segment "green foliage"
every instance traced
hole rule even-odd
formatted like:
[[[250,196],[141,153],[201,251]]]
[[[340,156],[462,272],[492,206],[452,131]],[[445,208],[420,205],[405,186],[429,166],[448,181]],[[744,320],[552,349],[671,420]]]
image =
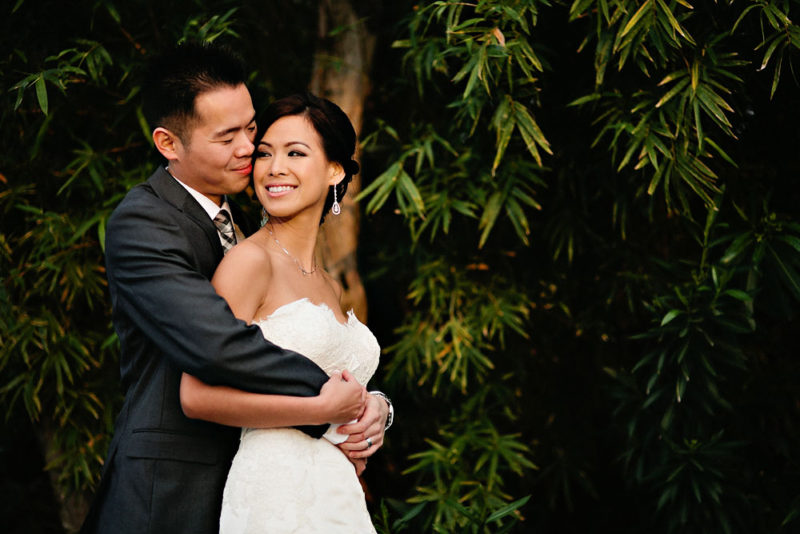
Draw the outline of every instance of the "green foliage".
[[[443,532],[450,532],[458,528],[468,528],[474,532],[491,531],[492,523],[497,522],[497,528],[502,524],[500,520],[524,504],[527,498],[511,503],[506,502],[512,497],[502,492],[504,472],[510,471],[519,476],[526,470],[537,468],[527,457],[531,450],[519,441],[520,434],[501,434],[492,422],[486,416],[488,408],[485,404],[486,388],[473,395],[457,416],[460,420],[455,420],[439,429],[438,440],[426,437],[427,450],[411,455],[412,465],[403,474],[419,472],[432,474],[432,482],[428,485],[420,487],[417,494],[409,499],[409,503],[426,503],[426,510],[433,518],[432,526]]]
[[[791,532],[800,517],[799,343],[800,257],[796,144],[800,112],[800,91],[792,73],[798,55],[800,1],[784,0],[694,2],[683,0],[445,0],[430,2],[355,2],[364,23],[378,37],[363,152],[361,267],[368,281],[372,324],[386,350],[378,385],[394,397],[399,419],[366,474],[379,532]],[[163,45],[191,38],[234,42],[253,67],[253,92],[262,98],[304,88],[310,78],[316,3],[192,2],[159,12],[150,3],[83,2],[76,6],[18,1],[2,25],[9,45],[0,60],[3,75],[0,233],[0,396],[8,414],[25,412],[49,444],[49,465],[66,491],[89,487],[97,475],[119,401],[115,352],[102,265],[105,219],[127,189],[148,176],[155,162],[138,101],[138,80],[146,54]],[[78,20],[67,38],[42,29],[30,43],[22,18],[48,30]]]
[[[415,508],[397,506],[395,527],[450,531],[481,524],[480,513],[466,520],[462,504],[483,502],[488,511],[532,497],[498,528],[563,532],[774,532],[796,519],[796,470],[767,467],[796,461],[795,387],[772,406],[781,422],[768,427],[756,400],[780,367],[796,380],[798,365],[789,362],[792,326],[798,322],[800,241],[795,207],[797,163],[792,160],[772,172],[760,149],[781,134],[771,126],[749,133],[754,114],[767,125],[777,116],[769,101],[800,102],[795,81],[781,79],[781,65],[796,60],[798,2],[692,2],[677,0],[478,1],[469,3],[440,1],[417,5],[392,45],[401,55],[409,82],[393,93],[364,143],[371,160],[383,170],[361,193],[382,237],[391,230],[397,253],[378,256],[392,263],[391,281],[407,281],[405,311],[390,348],[387,380],[398,392],[413,388],[425,415],[414,423],[420,437],[407,474],[416,476]],[[487,435],[505,435],[524,463],[500,454],[492,475],[473,468]],[[397,101],[410,101],[401,115],[393,111]],[[796,131],[795,112],[783,122]]]
[[[530,303],[526,301],[525,295],[508,286],[506,282],[485,272],[486,265],[468,265],[460,272],[444,261],[440,261],[418,266],[419,276],[411,282],[408,297],[420,311],[408,316],[405,324],[399,330],[400,338],[399,343],[386,349],[398,355],[386,367],[388,379],[404,380],[409,387],[431,383],[432,393],[436,395],[446,381],[449,387],[458,387],[463,394],[467,392],[470,379],[482,382],[486,375],[494,366],[488,355],[495,350],[494,344],[505,347],[505,339],[508,331],[527,337],[523,326],[529,315]]]
[[[185,40],[237,39],[247,17],[263,28],[271,27],[252,15],[254,6],[199,2],[159,12],[146,2],[115,3],[103,0],[66,5],[50,2],[19,2],[3,16],[4,45],[0,65],[3,76],[0,106],[4,152],[0,158],[0,201],[0,263],[3,272],[0,288],[0,400],[6,420],[23,411],[35,425],[60,496],[88,490],[98,479],[120,401],[116,338],[112,328],[103,256],[106,219],[127,190],[149,177],[157,162],[139,103],[140,77],[148,52]]]

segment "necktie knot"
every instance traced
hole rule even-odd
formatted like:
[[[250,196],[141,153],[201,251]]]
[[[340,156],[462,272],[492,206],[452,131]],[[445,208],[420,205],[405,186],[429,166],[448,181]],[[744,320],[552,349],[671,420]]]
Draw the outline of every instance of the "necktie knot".
[[[229,213],[224,209],[219,211],[219,212],[213,220],[220,236],[220,241],[225,253],[227,253],[236,243],[236,238],[234,228]]]

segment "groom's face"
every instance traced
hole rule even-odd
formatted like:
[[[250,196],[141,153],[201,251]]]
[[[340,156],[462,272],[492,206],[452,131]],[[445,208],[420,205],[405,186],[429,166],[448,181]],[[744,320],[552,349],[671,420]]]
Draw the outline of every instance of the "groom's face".
[[[180,143],[176,151],[178,158],[176,162],[170,162],[170,168],[180,180],[219,204],[221,196],[240,192],[248,185],[251,168],[251,158],[255,133],[255,113],[249,92],[243,84],[235,87],[225,86],[199,94],[195,101],[196,118],[190,123],[185,143]]]

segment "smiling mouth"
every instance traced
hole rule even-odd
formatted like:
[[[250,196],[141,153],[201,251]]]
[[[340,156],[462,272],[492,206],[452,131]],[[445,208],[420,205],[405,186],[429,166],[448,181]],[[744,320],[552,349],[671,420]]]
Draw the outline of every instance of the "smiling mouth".
[[[279,185],[277,186],[268,186],[267,189],[270,193],[280,193],[290,191],[295,189],[295,186],[283,185]]]

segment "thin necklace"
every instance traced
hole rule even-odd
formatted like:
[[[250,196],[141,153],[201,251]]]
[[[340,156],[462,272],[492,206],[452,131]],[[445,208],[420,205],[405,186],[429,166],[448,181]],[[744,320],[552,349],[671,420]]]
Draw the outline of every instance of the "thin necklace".
[[[309,276],[314,273],[317,269],[316,259],[314,257],[313,264],[314,262],[313,268],[309,271],[305,270],[302,265],[300,261],[291,254],[279,241],[274,235],[271,228],[272,224],[267,224],[266,228],[271,237],[287,256],[292,259],[300,271],[304,276]]]

